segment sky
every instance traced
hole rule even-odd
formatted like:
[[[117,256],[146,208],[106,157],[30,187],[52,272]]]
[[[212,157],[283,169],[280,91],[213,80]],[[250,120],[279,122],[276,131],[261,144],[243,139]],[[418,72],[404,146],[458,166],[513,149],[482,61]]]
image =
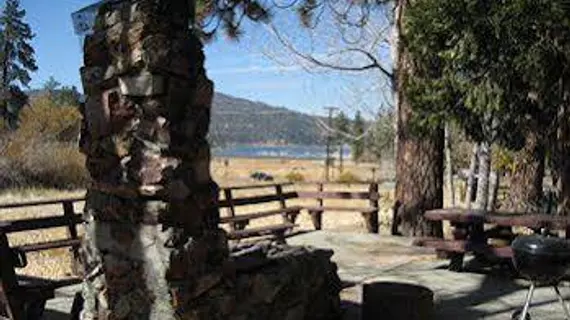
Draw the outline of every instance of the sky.
[[[333,106],[351,115],[358,109],[366,116],[370,117],[386,104],[382,100],[388,93],[377,88],[384,86],[377,71],[357,72],[327,72],[298,61],[277,39],[267,26],[256,23],[246,22],[243,26],[244,35],[238,42],[227,39],[223,34],[219,34],[214,41],[205,45],[207,75],[214,81],[216,91],[231,95],[313,114],[325,114],[324,107]],[[74,34],[71,13],[95,2],[87,0],[21,0],[21,5],[27,12],[25,19],[31,26],[36,35],[32,42],[36,52],[36,58],[39,69],[32,76],[31,88],[40,88],[51,76],[64,85],[74,85],[82,90],[79,73],[82,62],[81,37]],[[330,53],[329,44],[338,45],[340,37],[323,25],[326,41],[317,42],[300,27],[297,19],[293,14],[283,13],[276,16],[273,22],[290,40],[301,48],[309,50],[316,56]],[[348,62],[358,64],[361,57],[354,58]],[[385,52],[380,52],[381,59],[388,59]]]

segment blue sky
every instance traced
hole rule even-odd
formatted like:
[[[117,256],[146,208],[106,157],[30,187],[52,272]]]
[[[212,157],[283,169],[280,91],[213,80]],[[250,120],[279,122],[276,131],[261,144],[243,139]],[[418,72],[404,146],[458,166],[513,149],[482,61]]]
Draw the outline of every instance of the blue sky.
[[[217,91],[257,101],[261,101],[274,105],[315,114],[324,114],[323,106],[336,106],[350,114],[358,109],[369,115],[380,107],[378,94],[372,94],[378,85],[378,73],[374,71],[364,73],[308,72],[298,64],[281,44],[275,40],[263,25],[246,23],[243,29],[246,35],[238,42],[230,41],[220,34],[215,41],[206,45],[206,66],[208,75],[214,82]],[[32,75],[31,88],[41,87],[51,75],[64,85],[74,85],[82,90],[78,71],[82,63],[81,39],[74,34],[71,19],[71,13],[94,2],[86,0],[21,0],[21,4],[27,11],[26,21],[32,26],[36,36],[33,41],[39,70]],[[291,14],[281,14],[275,18],[275,24],[283,26],[295,42],[303,47],[311,40],[299,29],[297,19]],[[320,44],[312,52],[318,54],[327,50],[326,45]]]

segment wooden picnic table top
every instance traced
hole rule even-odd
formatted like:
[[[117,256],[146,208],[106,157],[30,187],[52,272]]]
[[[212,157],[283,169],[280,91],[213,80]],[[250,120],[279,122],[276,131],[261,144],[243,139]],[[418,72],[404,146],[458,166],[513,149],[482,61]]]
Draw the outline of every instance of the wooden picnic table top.
[[[427,211],[424,216],[427,220],[438,221],[445,220],[458,223],[482,223],[495,224],[501,226],[523,226],[533,228],[565,229],[570,226],[570,216],[559,216],[543,214],[532,214],[517,212],[497,211],[484,213],[479,210],[460,208],[446,208]]]

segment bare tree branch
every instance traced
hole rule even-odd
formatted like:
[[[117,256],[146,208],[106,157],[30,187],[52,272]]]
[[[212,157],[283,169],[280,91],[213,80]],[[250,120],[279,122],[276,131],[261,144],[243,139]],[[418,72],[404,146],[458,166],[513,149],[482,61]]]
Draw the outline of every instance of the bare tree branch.
[[[276,27],[272,24],[270,24],[270,30],[272,34],[276,36],[280,43],[297,56],[318,66],[335,70],[346,71],[363,71],[373,69],[379,70],[383,75],[392,80],[393,76],[392,73],[385,69],[373,55],[359,48],[349,48],[342,51],[347,52],[357,52],[363,54],[372,62],[361,66],[344,66],[323,61],[311,55],[302,53],[298,50],[277,31]]]

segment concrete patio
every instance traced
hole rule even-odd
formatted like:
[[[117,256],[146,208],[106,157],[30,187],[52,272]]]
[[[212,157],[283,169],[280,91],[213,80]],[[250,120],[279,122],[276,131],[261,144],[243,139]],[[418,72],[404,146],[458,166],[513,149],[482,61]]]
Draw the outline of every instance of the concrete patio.
[[[339,268],[339,275],[347,286],[341,294],[346,310],[345,319],[359,319],[361,298],[361,283],[376,281],[393,281],[420,284],[434,290],[437,319],[460,319],[464,320],[479,319],[511,319],[511,314],[522,305],[526,294],[527,282],[522,280],[512,280],[505,276],[489,274],[463,273],[450,272],[445,269],[446,261],[436,259],[432,250],[410,246],[411,240],[381,235],[347,232],[319,231],[299,235],[289,238],[288,242],[293,245],[310,245],[316,247],[329,248],[335,251],[333,258]],[[535,291],[531,313],[533,319],[547,320],[564,319],[563,312],[552,288],[540,288]],[[74,293],[79,288],[71,287],[58,291],[58,297],[48,302],[46,314],[46,319],[51,320],[67,319]],[[566,299],[570,298],[570,285],[564,282],[560,288]]]

